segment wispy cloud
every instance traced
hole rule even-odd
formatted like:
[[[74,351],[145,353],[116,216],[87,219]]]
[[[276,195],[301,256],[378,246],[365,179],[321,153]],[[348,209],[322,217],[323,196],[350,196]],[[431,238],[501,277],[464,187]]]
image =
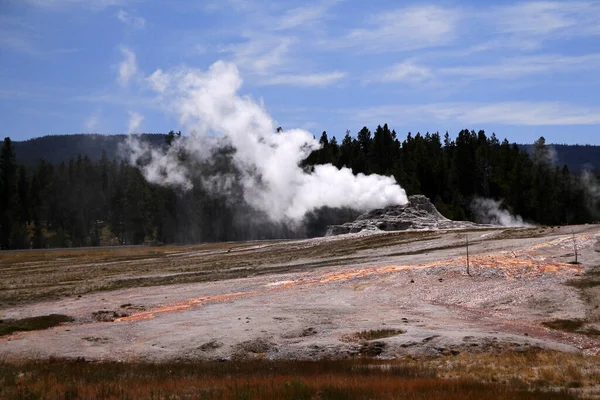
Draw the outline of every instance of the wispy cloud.
[[[388,69],[383,71],[383,73],[379,72],[371,80],[383,82],[398,82],[419,83],[432,78],[433,76],[430,68],[423,66],[411,61],[405,61],[395,65]],[[369,83],[368,79],[365,83]]]
[[[287,30],[297,28],[310,26],[325,19],[328,14],[331,7],[341,2],[341,0],[331,0],[327,1],[324,1],[320,3],[295,8],[288,10],[282,15],[277,18],[277,22],[275,26],[275,30]]]
[[[85,127],[88,132],[92,132],[97,129],[99,124],[100,118],[100,111],[96,110],[84,120],[84,125]]]
[[[302,75],[279,75],[266,79],[261,82],[264,85],[280,85],[303,86],[312,86],[321,87],[330,85],[340,81],[346,76],[346,73],[338,71],[330,72],[312,74]]]
[[[368,20],[368,27],[355,28],[343,37],[326,40],[324,44],[329,47],[346,48],[358,48],[361,52],[380,53],[413,50],[434,47],[448,44],[454,41],[457,35],[458,25],[462,18],[461,11],[457,8],[453,9],[430,5],[409,7],[383,12],[375,15]]]
[[[246,38],[245,42],[224,46],[220,52],[231,54],[233,61],[243,69],[251,73],[261,75],[265,75],[273,72],[273,70],[285,64],[289,59],[288,53],[293,42],[291,38],[262,35],[258,36],[253,35]]]
[[[568,1],[563,2],[553,1],[534,1],[502,7],[493,8],[488,17],[500,32],[526,38],[534,38],[540,40],[551,37],[560,37],[564,38],[578,36],[596,35],[600,33],[600,27],[598,23],[600,15],[600,3],[596,1]]]
[[[600,124],[600,108],[596,107],[580,106],[566,103],[554,102],[532,102],[517,101],[513,102],[483,103],[466,102],[460,103],[443,103],[420,105],[381,106],[349,111],[357,121],[364,121],[370,123],[380,123],[384,121],[391,123],[416,123],[431,122],[452,124],[456,125],[493,123],[504,125],[546,126],[553,125],[591,125]]]
[[[137,0],[20,0],[32,6],[53,10],[64,10],[76,7],[84,8],[89,10],[96,11],[104,10],[109,7],[118,6],[123,6],[129,3],[135,2]]]
[[[469,13],[469,36],[475,43],[469,49],[474,52],[512,49],[527,52],[534,52],[553,42],[600,35],[600,3],[596,1],[530,1],[515,3],[510,5],[485,7]]]
[[[76,48],[63,48],[45,49],[38,45],[30,39],[9,33],[0,31],[0,47],[19,53],[35,57],[39,57],[63,54],[74,53],[80,50]]]
[[[136,56],[134,52],[129,49],[125,47],[121,47],[121,52],[123,56],[123,61],[119,64],[117,82],[122,86],[126,86],[130,81],[137,73],[137,67]]]
[[[532,56],[523,56],[501,59],[494,63],[475,65],[470,64],[447,67],[437,67],[433,65],[425,65],[412,61],[405,61],[383,70],[369,72],[365,83],[382,82],[407,83],[418,84],[435,82],[438,87],[445,84],[455,85],[458,79],[469,82],[477,80],[516,80],[522,78],[528,78],[550,74],[579,72],[584,71],[596,71],[600,66],[600,54],[590,54],[578,56],[568,56],[556,54],[541,54]]]
[[[128,133],[139,133],[139,129],[144,119],[144,116],[139,113],[130,111],[128,111],[129,117],[128,125],[127,130]]]
[[[118,20],[126,25],[137,29],[141,29],[145,27],[146,22],[144,18],[136,15],[132,15],[132,14],[120,8],[116,15]]]
[[[33,25],[27,23],[21,19],[17,18],[11,18],[7,16],[0,16],[0,47],[11,51],[35,57],[40,57],[58,54],[65,54],[79,51],[79,49],[71,48],[50,48],[39,44],[42,38]]]
[[[440,69],[440,73],[446,75],[464,76],[473,79],[512,79],[530,75],[561,71],[572,72],[586,70],[596,70],[600,65],[600,54],[591,54],[580,56],[569,56],[549,54],[543,54],[541,55],[504,59],[497,63],[493,64],[474,66],[464,66]]]
[[[335,16],[331,12],[332,8],[345,0],[317,0],[301,6],[289,8],[289,3],[276,3],[265,1],[228,0],[223,6],[238,11],[241,19],[240,25],[226,35],[228,42],[216,47],[223,58],[236,64],[241,71],[245,79],[254,85],[287,85],[322,86],[341,78],[339,72],[324,71],[318,65],[318,57],[305,57],[315,46],[315,37],[319,35],[317,25]]]

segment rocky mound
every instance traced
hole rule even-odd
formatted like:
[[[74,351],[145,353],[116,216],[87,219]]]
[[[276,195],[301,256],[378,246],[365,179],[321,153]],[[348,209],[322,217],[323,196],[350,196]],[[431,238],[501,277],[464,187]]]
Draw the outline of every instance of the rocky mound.
[[[333,225],[328,227],[327,236],[339,235],[349,233],[356,233],[365,230],[395,231],[404,230],[445,229],[460,229],[478,227],[482,227],[482,225],[478,225],[471,222],[450,220],[441,214],[426,196],[420,195],[409,196],[409,202],[404,205],[389,206],[385,208],[372,210],[360,215],[355,221],[339,225]]]

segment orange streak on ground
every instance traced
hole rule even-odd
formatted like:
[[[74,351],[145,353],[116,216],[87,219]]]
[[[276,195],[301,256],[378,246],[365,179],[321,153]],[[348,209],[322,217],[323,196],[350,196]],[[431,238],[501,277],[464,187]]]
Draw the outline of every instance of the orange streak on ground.
[[[384,266],[355,268],[338,271],[323,273],[316,276],[294,280],[271,283],[266,285],[265,289],[243,292],[238,292],[194,298],[178,303],[161,307],[148,311],[117,319],[116,322],[123,322],[143,320],[152,318],[158,314],[188,310],[197,307],[210,303],[217,303],[290,289],[301,286],[311,286],[319,284],[326,284],[345,281],[373,276],[389,274],[405,270],[441,267],[453,267],[466,265],[466,257],[457,258],[430,263],[394,266]],[[571,270],[582,271],[582,267],[565,263],[549,261],[542,258],[524,254],[523,250],[519,256],[514,253],[505,252],[494,254],[470,256],[470,266],[474,268],[497,268],[503,271],[506,279],[513,279],[519,277],[532,276],[562,270]],[[559,244],[565,240],[556,240],[540,244],[537,248]]]

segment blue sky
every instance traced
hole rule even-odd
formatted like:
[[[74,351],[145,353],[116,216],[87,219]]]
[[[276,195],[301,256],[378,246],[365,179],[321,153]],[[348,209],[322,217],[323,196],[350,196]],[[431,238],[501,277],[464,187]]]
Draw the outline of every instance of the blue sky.
[[[348,128],[354,134],[364,125],[372,129],[386,122],[404,138],[407,132],[448,131],[453,135],[463,128],[482,130],[516,142],[531,142],[543,134],[549,142],[600,144],[600,1],[528,2],[428,1],[354,0],[282,1],[244,0],[165,1],[139,0],[1,0],[0,5],[0,135],[19,140],[50,134],[83,133],[164,132],[181,127],[178,119],[161,108],[155,94],[150,88],[150,77],[157,69],[171,70],[183,67],[206,69],[219,60],[235,63],[244,81],[241,91],[263,104],[275,120],[285,128],[305,128],[317,136],[324,130],[340,139]]]

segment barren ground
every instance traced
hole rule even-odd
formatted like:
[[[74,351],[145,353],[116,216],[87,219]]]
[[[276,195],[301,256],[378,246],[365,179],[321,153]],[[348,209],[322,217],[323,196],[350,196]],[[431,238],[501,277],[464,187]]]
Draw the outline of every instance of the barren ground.
[[[600,352],[600,225],[556,228],[487,229],[463,231],[431,231],[359,234],[307,240],[217,244],[190,246],[111,248],[40,251],[0,252],[0,318],[4,321],[51,314],[65,314],[75,320],[47,330],[17,332],[0,337],[0,357],[7,359],[61,357],[84,357],[89,360],[157,360],[261,358],[301,359],[342,358],[365,354],[382,358],[455,356],[460,354],[497,353],[538,348],[595,356]],[[465,234],[469,234],[470,277],[466,270]],[[578,248],[580,266],[568,263],[574,260],[572,229]],[[573,326],[557,320],[576,322]]]

